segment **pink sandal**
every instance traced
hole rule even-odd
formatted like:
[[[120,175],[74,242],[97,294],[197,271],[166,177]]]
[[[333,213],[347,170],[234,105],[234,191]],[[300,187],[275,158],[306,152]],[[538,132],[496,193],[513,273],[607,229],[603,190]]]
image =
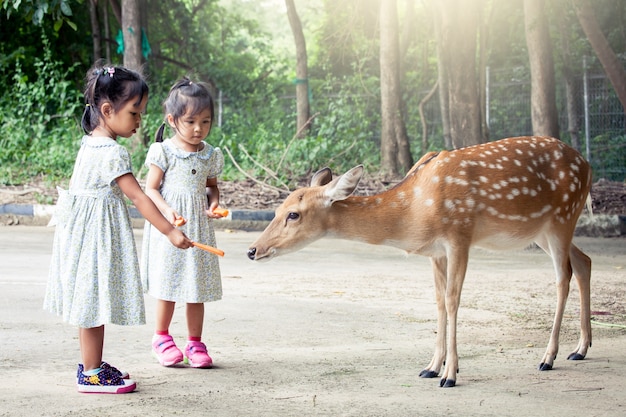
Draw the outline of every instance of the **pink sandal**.
[[[160,335],[153,338],[152,349],[153,354],[162,366],[172,366],[183,361],[183,354],[176,345],[171,335]]]
[[[210,368],[213,362],[211,357],[208,354],[206,346],[204,343],[197,341],[189,341],[185,349],[185,363],[188,363],[191,367],[196,368]]]

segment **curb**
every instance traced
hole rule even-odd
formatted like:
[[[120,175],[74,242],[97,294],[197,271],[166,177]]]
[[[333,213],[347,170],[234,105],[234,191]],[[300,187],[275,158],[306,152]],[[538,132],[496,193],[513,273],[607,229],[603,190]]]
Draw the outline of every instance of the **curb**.
[[[0,226],[5,225],[23,225],[46,226],[49,222],[54,212],[55,205],[40,205],[36,204],[32,205],[22,204],[5,204],[0,206]],[[239,210],[235,209],[230,211],[228,216],[217,220],[213,223],[215,229],[233,229],[249,231],[263,230],[274,217],[274,212],[266,210]],[[130,207],[129,210],[134,228],[142,228],[145,221],[143,217],[135,207]]]
[[[0,225],[47,225],[54,211],[55,205],[50,205],[5,204],[0,206]],[[583,215],[579,218],[575,232],[575,236],[599,237],[613,237],[626,236],[626,215],[595,215],[591,216]],[[262,231],[274,217],[274,212],[267,210],[234,210],[230,211],[227,217],[214,221],[214,227],[219,230],[232,229],[250,231]],[[134,228],[143,228],[144,219],[136,208],[132,207],[129,209]]]

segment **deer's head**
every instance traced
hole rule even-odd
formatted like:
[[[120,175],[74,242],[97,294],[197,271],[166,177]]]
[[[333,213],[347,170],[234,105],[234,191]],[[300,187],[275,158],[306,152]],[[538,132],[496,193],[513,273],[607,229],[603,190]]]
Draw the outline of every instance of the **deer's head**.
[[[252,260],[268,260],[273,257],[298,250],[326,235],[333,218],[332,213],[333,203],[346,199],[353,193],[363,174],[363,167],[359,165],[333,180],[331,170],[327,167],[314,174],[309,187],[299,189],[290,194],[280,206],[276,209],[274,218],[261,235],[251,246],[248,251],[248,257]]]

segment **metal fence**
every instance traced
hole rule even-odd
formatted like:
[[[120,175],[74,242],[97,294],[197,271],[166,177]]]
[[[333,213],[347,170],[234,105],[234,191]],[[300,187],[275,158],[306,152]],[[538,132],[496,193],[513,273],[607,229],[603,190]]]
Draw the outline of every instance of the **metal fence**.
[[[626,181],[626,118],[624,110],[602,68],[595,58],[585,58],[581,64],[579,74],[576,78],[576,101],[578,133],[582,142],[579,149],[591,163],[594,171],[594,179],[604,178],[617,181]],[[501,138],[520,135],[527,135],[532,133],[530,110],[530,81],[527,69],[487,69],[487,100],[486,113],[491,138]],[[557,103],[561,136],[564,141],[570,142],[570,136],[567,131],[568,119],[566,110],[565,87],[563,81],[557,85]]]
[[[577,93],[576,100],[578,135],[580,139],[579,151],[591,162],[594,174],[594,180],[604,178],[615,181],[626,181],[626,118],[624,110],[602,68],[596,58],[585,58],[578,69],[572,69],[576,74]],[[486,119],[489,129],[490,140],[532,134],[530,94],[531,90],[530,74],[527,67],[486,69]],[[424,108],[424,118],[428,127],[428,137],[429,149],[444,149],[438,94],[435,94]],[[418,94],[407,106],[412,109],[407,116],[406,124],[409,135],[413,140],[416,154],[425,152],[421,147],[422,137],[421,121],[416,110],[419,100],[428,93],[428,88]],[[560,138],[571,145],[566,107],[565,84],[563,80],[557,79],[557,107],[559,112]],[[314,95],[313,108],[330,108],[328,102],[335,100],[337,96],[325,94]],[[295,96],[285,95],[281,100],[286,113],[295,113]],[[222,104],[227,108],[231,106],[228,100],[222,100],[220,95],[218,102],[220,125],[222,121]],[[371,132],[371,140],[378,142],[380,138],[380,131],[374,126]],[[342,95],[342,106],[350,106],[350,98]],[[362,97],[357,94],[352,97]]]

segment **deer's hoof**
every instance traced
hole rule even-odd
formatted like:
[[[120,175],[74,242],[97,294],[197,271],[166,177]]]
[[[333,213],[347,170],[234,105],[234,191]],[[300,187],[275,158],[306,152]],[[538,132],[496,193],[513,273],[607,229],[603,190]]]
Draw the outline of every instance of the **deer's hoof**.
[[[567,359],[570,360],[582,360],[586,357],[585,356],[579,353],[575,352],[571,354],[570,354]]]
[[[445,379],[445,378],[440,380],[440,387],[444,388],[448,388],[453,387],[456,385],[456,381],[452,379]]]
[[[545,363],[541,363],[538,368],[541,371],[545,371],[552,370],[553,368],[551,364]]]
[[[420,372],[419,377],[424,378],[434,378],[439,376],[438,372],[433,371],[425,369]]]
[[[250,260],[254,260],[255,258],[256,252],[256,248],[252,248],[247,251],[247,255]]]

